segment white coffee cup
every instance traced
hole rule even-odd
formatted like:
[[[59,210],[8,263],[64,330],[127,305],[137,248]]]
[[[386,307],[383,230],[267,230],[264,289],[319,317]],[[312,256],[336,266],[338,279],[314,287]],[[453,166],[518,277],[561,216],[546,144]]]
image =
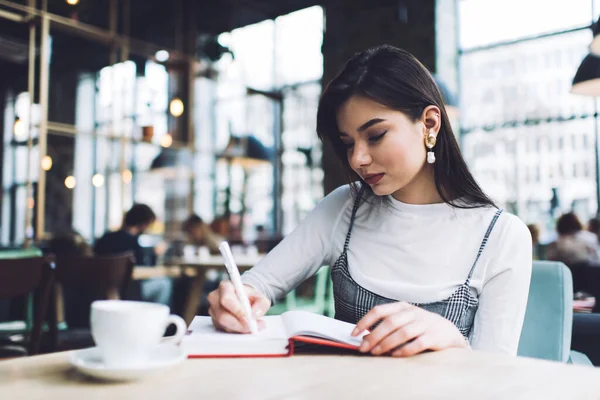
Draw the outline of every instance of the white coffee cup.
[[[208,260],[210,257],[210,252],[209,248],[205,246],[201,246],[198,251],[198,255],[200,260]]]
[[[188,244],[184,246],[183,251],[183,255],[184,259],[189,260],[195,258],[196,254],[197,254],[197,250],[196,246],[189,244]]]
[[[100,350],[104,364],[108,368],[126,368],[140,366],[148,362],[153,351],[160,343],[179,343],[185,334],[187,329],[186,323],[181,317],[174,315],[169,315],[170,311],[168,306],[155,303],[133,301],[111,300],[102,300],[92,302],[90,320],[93,339]],[[171,322],[176,325],[176,332],[174,336],[163,339],[164,332]]]
[[[248,245],[246,249],[246,255],[253,258],[258,257],[259,254],[258,249],[256,245]]]

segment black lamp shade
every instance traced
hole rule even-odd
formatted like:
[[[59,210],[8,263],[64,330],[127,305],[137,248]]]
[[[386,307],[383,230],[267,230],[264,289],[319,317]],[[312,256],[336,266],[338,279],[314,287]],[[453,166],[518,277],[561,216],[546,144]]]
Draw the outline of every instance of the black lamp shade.
[[[587,96],[600,96],[600,58],[588,53],[581,63],[573,79],[573,83],[571,93]]]
[[[229,142],[224,150],[219,157],[231,160],[233,163],[237,163],[245,165],[255,164],[263,162],[270,162],[272,159],[272,150],[266,147],[255,137],[251,135],[246,136],[231,136]]]
[[[151,164],[150,169],[156,169],[168,167],[173,167],[177,165],[177,153],[172,149],[161,149],[160,153],[155,157]]]
[[[590,53],[596,55],[596,56],[600,56],[600,18],[592,27],[594,37],[592,42],[589,47],[589,49]]]
[[[187,150],[183,149],[163,148],[151,163],[150,170],[163,176],[170,179],[177,179],[186,178],[187,174],[191,174],[192,159],[190,154]]]

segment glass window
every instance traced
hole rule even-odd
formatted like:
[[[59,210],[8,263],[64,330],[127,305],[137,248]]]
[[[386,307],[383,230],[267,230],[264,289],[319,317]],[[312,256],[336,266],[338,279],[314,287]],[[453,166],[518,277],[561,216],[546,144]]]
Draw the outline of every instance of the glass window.
[[[283,234],[289,233],[322,196],[321,146],[314,129],[316,122],[316,110],[321,90],[322,60],[323,12],[322,7],[311,7],[268,21],[245,27],[220,35],[219,40],[231,49],[235,57],[218,63],[220,73],[216,91],[216,127],[215,146],[218,152],[225,148],[231,136],[253,135],[264,145],[271,148],[276,144],[274,137],[279,136],[281,149],[281,193],[274,192],[274,173],[272,163],[249,169],[219,163],[216,168],[215,203],[217,216],[228,212],[243,213],[243,238],[252,239],[255,225],[263,225],[273,233],[273,209],[275,196],[280,196],[282,216],[278,230]],[[267,96],[249,92],[247,88],[266,92]]]
[[[123,213],[135,202],[148,203],[159,217],[152,233],[179,234],[181,221],[192,211],[210,220],[231,211],[243,217],[243,226],[251,231],[240,233],[244,239],[252,239],[252,232],[257,224],[274,229],[274,200],[281,198],[282,220],[277,232],[288,234],[322,196],[321,146],[315,132],[316,109],[321,91],[320,81],[323,70],[322,44],[324,25],[323,8],[312,7],[236,30],[218,37],[236,55],[226,54],[214,66],[218,72],[218,78],[197,77],[194,82],[193,140],[188,143],[173,142],[175,125],[168,111],[174,79],[164,65],[146,62],[142,71],[137,69],[140,64],[128,61],[103,68],[96,73],[83,73],[76,78],[74,121],[60,121],[73,127],[73,132],[49,132],[49,151],[56,151],[47,189],[61,187],[56,202],[65,206],[46,214],[48,229],[57,229],[60,220],[91,241],[104,233],[121,225]],[[38,160],[36,145],[30,152],[12,130],[18,116],[17,105],[23,103],[24,95],[12,96],[6,101],[4,134],[2,219],[0,235],[3,244],[22,244],[26,206],[30,204],[24,184],[27,179],[26,168],[14,168],[31,162],[35,167],[29,172],[32,179],[37,180]],[[281,169],[274,173],[273,159],[254,167],[229,166],[218,158],[232,135],[254,137],[271,151],[279,141],[278,155],[281,159]],[[176,167],[163,167],[161,159],[176,159]],[[71,158],[61,158],[60,146],[70,149]],[[72,188],[65,190],[65,178],[71,177]],[[281,180],[281,191],[274,183],[276,178]],[[37,135],[35,124],[31,135]]]
[[[514,131],[524,141],[525,153],[513,162],[495,168],[504,168],[509,177],[519,177],[525,182],[533,179],[537,185],[525,185],[510,179],[492,186],[482,178],[479,182],[501,204],[511,201],[525,205],[528,201],[549,202],[548,194],[554,186],[567,198],[587,198],[590,207],[596,204],[595,183],[595,168],[585,170],[584,165],[574,166],[569,156],[573,153],[580,161],[594,157],[594,150],[590,140],[595,131],[593,118],[580,118],[594,114],[593,99],[569,93],[572,78],[580,62],[587,52],[592,37],[590,29],[584,28],[592,19],[590,2],[565,2],[544,14],[548,21],[538,23],[542,15],[532,16],[530,27],[514,27],[499,23],[496,33],[494,29],[477,36],[470,29],[484,21],[481,16],[492,11],[495,6],[506,8],[506,14],[517,14],[534,4],[538,7],[543,7],[540,1],[535,0],[499,2],[471,0],[460,2],[460,9],[484,6],[465,21],[461,13],[461,36],[473,34],[469,43],[462,41],[463,52],[460,56],[460,76],[462,145],[477,147],[482,138],[475,133],[485,130],[491,142],[501,143],[505,141],[509,126],[515,126]],[[470,166],[486,158],[479,152],[464,153]],[[551,16],[565,7],[573,7],[569,12],[579,9],[579,14],[566,15],[562,19]],[[529,178],[527,172],[520,172],[526,161],[536,165],[533,178]],[[540,218],[538,214],[529,214],[526,208],[519,211],[521,219]],[[485,78],[466,74],[470,69],[479,69]],[[557,33],[546,37],[519,39],[549,32]],[[569,180],[573,175],[583,182],[576,187]],[[504,73],[491,78],[491,72],[499,67]],[[590,208],[582,218],[595,214],[596,210]],[[557,149],[560,159],[550,152]],[[574,27],[582,27],[576,30],[561,32]],[[513,61],[519,68],[509,68]],[[514,94],[510,87],[518,88]],[[536,221],[547,225],[545,221]]]
[[[471,48],[497,42],[508,41],[546,33],[567,30],[577,27],[589,25],[592,20],[590,0],[572,0],[553,3],[551,7],[546,0],[468,0],[470,1],[459,1],[460,41],[462,48]]]

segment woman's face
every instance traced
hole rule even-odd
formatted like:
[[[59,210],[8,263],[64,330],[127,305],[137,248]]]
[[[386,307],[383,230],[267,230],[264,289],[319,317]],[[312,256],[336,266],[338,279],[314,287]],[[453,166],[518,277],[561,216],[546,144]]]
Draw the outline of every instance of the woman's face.
[[[204,232],[203,225],[201,224],[197,224],[190,227],[187,232],[188,236],[191,241],[201,243],[204,239]]]
[[[389,108],[362,96],[352,96],[339,108],[337,115],[337,122],[341,140],[347,148],[347,155],[350,166],[372,189],[376,195],[392,195],[400,200],[407,197],[401,193],[433,185],[433,168],[427,168],[425,138],[428,133],[439,125],[439,112],[435,113],[438,108],[432,107],[432,120],[425,119],[413,122],[403,113]],[[432,131],[437,134],[438,128]],[[409,198],[415,197],[408,194]],[[424,115],[428,113],[427,108]]]

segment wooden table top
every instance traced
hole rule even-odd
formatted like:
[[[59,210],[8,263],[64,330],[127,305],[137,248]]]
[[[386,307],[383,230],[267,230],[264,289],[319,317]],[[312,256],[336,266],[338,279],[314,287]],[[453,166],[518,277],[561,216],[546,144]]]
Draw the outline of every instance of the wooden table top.
[[[201,258],[197,257],[190,258],[182,257],[171,258],[165,261],[165,264],[172,265],[177,265],[204,268],[216,268],[225,267],[223,258],[219,255],[210,255],[210,256]],[[264,254],[250,255],[241,254],[243,255],[233,255],[237,265],[240,269],[247,269],[252,267],[258,263],[264,256]]]
[[[205,273],[200,271],[211,269],[224,269],[225,265],[222,257],[217,255],[211,255],[203,258],[197,257],[190,258],[180,257],[172,258],[165,260],[164,265],[154,266],[143,266],[139,265],[135,266],[133,273],[133,280],[139,280],[166,277],[176,278],[182,275],[191,276],[195,276],[200,273]],[[240,270],[246,270],[251,268],[261,260],[264,254],[250,255],[241,254],[235,256],[236,263]]]
[[[323,356],[295,356],[287,358],[227,359],[190,359],[166,372],[145,380],[126,383],[108,383],[84,377],[68,364],[68,353],[59,353],[4,361],[0,361],[0,399],[59,399],[63,400],[132,399],[350,399],[396,398],[411,399],[471,398],[484,399],[600,399],[600,369],[524,358],[516,358],[466,350],[447,350],[404,359],[384,357]]]

